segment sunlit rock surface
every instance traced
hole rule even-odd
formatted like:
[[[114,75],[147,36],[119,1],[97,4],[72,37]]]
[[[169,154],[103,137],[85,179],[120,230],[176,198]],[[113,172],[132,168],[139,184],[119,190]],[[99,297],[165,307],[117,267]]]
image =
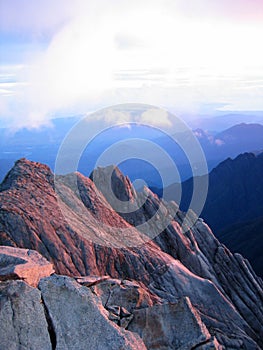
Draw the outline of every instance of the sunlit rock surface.
[[[49,167],[23,159],[18,161],[0,186],[0,244],[10,246],[36,250],[52,263],[57,274],[72,276],[84,286],[74,288],[85,288],[94,293],[109,316],[109,321],[124,330],[135,327],[136,313],[155,315],[155,308],[161,307],[159,324],[166,313],[171,312],[170,320],[177,319],[175,306],[183,300],[189,300],[189,310],[195,310],[196,324],[200,325],[211,335],[201,344],[197,344],[195,348],[224,347],[228,349],[258,349],[263,346],[262,341],[263,308],[262,301],[262,280],[256,276],[249,263],[239,255],[234,255],[217,240],[207,225],[193,214],[183,222],[184,216],[175,203],[166,203],[145,188],[143,193],[136,193],[129,180],[114,168],[113,187],[128,208],[139,204],[140,208],[132,213],[117,213],[108,202],[107,192],[100,192],[91,180],[77,173],[58,177],[55,182]],[[164,333],[162,340],[174,344],[168,329]],[[148,220],[160,209],[159,215],[152,223]],[[140,223],[146,223],[147,230],[138,230]],[[147,346],[142,329],[135,332],[140,335]],[[103,171],[101,167],[97,175],[104,179]],[[89,282],[85,285],[80,277],[85,277]],[[56,287],[51,287],[55,294]]]

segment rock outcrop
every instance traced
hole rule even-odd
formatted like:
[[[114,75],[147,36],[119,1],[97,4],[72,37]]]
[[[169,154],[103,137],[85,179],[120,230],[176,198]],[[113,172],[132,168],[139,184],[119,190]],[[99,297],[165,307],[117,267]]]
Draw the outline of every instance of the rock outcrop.
[[[110,320],[109,313],[103,306],[99,298],[95,296],[89,288],[83,287],[70,277],[53,275],[42,279],[39,285],[39,289],[33,288],[21,280],[0,282],[0,348],[14,350],[18,349],[25,350],[29,349],[36,350],[42,349],[47,350],[55,349],[59,350],[76,349],[80,350],[93,349],[125,349],[134,350],[146,348],[138,334],[126,330]]]
[[[82,287],[72,279],[68,277],[55,275],[41,280],[39,286],[45,306],[47,310],[54,329],[57,350],[78,349],[78,350],[95,349],[107,350],[110,349],[125,349],[129,350],[146,349],[145,345],[138,335],[125,330],[109,320],[108,313],[99,300],[87,287]]]
[[[128,329],[139,334],[143,340],[147,347],[147,349],[165,349],[169,350],[176,349],[192,349],[201,348],[208,345],[208,344],[215,349],[221,349],[221,348],[216,339],[211,336],[206,327],[201,320],[200,316],[196,309],[191,304],[190,300],[186,297],[179,300],[177,304],[170,304],[158,305],[148,308],[135,311],[133,319]]]
[[[262,177],[263,167],[263,152],[256,155],[253,153],[247,153],[241,154],[233,159],[228,158],[221,163],[209,173],[209,187],[205,205],[201,214],[220,241],[224,243],[233,251],[241,253],[250,260],[254,269],[261,278],[263,275],[263,262],[260,253],[263,249],[262,212],[263,214],[263,181]],[[182,191],[182,199],[180,204],[180,208],[185,211],[188,207],[191,199],[193,188],[193,177],[180,184],[174,184],[169,186],[166,190],[167,197],[170,201],[174,199],[174,195],[181,187]],[[202,181],[202,177],[195,178],[195,182]]]
[[[218,311],[214,312],[210,308],[204,311],[205,307],[200,307],[204,302],[197,297],[200,290],[204,290],[203,298],[210,287],[201,287],[201,283],[197,288],[192,284],[196,276],[203,277],[204,283],[212,281],[218,292],[227,297],[248,324],[253,318],[252,334],[263,337],[262,322],[263,309],[262,304],[262,280],[256,276],[248,261],[238,254],[233,254],[215,238],[209,227],[202,220],[195,217],[194,213],[185,220],[185,215],[172,203],[165,203],[154,194],[146,187],[143,192],[129,197],[129,205],[141,208],[133,213],[132,209],[129,213],[118,213],[127,221],[138,228],[143,223],[148,221],[148,230],[152,232],[153,241],[163,251],[181,262],[193,275],[183,281],[189,280],[191,285],[186,288],[184,295],[188,295],[192,301],[198,305],[199,310],[209,316],[206,320],[207,326],[212,328],[216,325],[210,322],[213,317],[217,318]],[[187,283],[178,288],[174,295],[175,285],[178,281],[178,274],[185,275],[186,271],[173,273],[177,263],[173,263],[165,273],[160,276],[161,282],[156,278],[150,287],[157,295],[161,296],[174,303],[174,296],[178,297]],[[163,220],[165,216],[173,215],[176,209],[176,216],[159,235],[155,233],[159,231],[158,221]],[[101,168],[96,171],[101,173],[102,182],[96,181],[105,197],[112,201],[105,186],[105,171]],[[124,178],[121,174],[116,182],[116,171],[111,184],[114,193],[120,186],[114,186]],[[161,208],[163,219],[156,218],[152,223],[150,219]],[[227,346],[234,346],[228,335],[223,343]],[[255,299],[260,300],[259,308],[254,306]],[[133,190],[126,190],[122,197],[125,197],[125,193],[133,193]],[[169,285],[171,280],[173,280],[171,292]],[[225,335],[217,335],[221,340]],[[190,290],[195,291],[190,297]],[[215,292],[213,299],[217,297]],[[100,175],[96,174],[99,180]]]
[[[0,246],[0,281],[2,281],[14,279],[14,280],[18,279],[23,280],[33,287],[37,286],[41,278],[49,276],[54,272],[53,265],[38,253],[35,251],[26,249],[14,248],[9,247],[5,246]]]
[[[148,292],[138,285],[136,281],[107,280],[96,278],[96,283],[88,287],[82,286],[73,279],[66,276],[55,275],[41,279],[38,289],[29,286],[21,280],[13,281],[6,281],[0,284],[0,301],[2,306],[0,312],[0,342],[1,348],[16,349],[61,349],[65,350],[70,349],[129,349],[133,350],[154,349],[222,349],[215,337],[211,335],[202,321],[198,312],[192,305],[188,297],[183,298],[176,303],[154,304]],[[130,312],[123,306],[117,305],[126,305]]]
[[[192,317],[194,328],[193,347],[203,349],[210,347],[232,349],[258,349],[263,346],[262,339],[263,307],[262,280],[256,276],[248,262],[239,255],[234,255],[217,240],[207,225],[193,214],[184,220],[185,214],[179,211],[176,203],[166,203],[145,188],[143,193],[136,193],[129,180],[115,169],[113,180],[113,192],[117,191],[126,208],[139,208],[132,212],[116,212],[107,199],[107,191],[102,194],[91,180],[77,173],[58,177],[55,182],[49,167],[22,159],[17,162],[0,186],[0,244],[36,250],[54,265],[56,273],[74,277],[83,287],[64,278],[63,283],[54,276],[48,277],[39,283],[46,305],[53,310],[50,314],[54,321],[60,344],[64,344],[64,328],[60,328],[59,322],[67,314],[59,314],[54,305],[57,293],[64,288],[69,289],[65,294],[71,301],[78,289],[85,300],[92,300],[90,292],[95,294],[100,301],[103,315],[109,317],[110,325],[114,324],[120,335],[126,329],[134,329],[145,341],[143,329],[137,329],[139,315],[144,319],[156,318],[159,309],[160,322],[158,328],[163,335],[159,337],[160,349],[166,349],[166,343],[175,348],[188,346],[180,335],[183,330],[183,321],[176,310],[183,310],[187,321]],[[169,313],[171,322],[181,320],[182,326],[177,336],[173,338],[168,328],[162,331],[162,323],[165,313]],[[99,169],[96,176],[104,178],[103,169]],[[150,328],[144,333],[150,335],[154,331]],[[129,343],[130,336],[121,341]],[[153,347],[155,343],[148,343],[148,348]],[[157,213],[155,220],[149,220]]]
[[[53,349],[48,331],[48,324],[45,315],[44,305],[41,302],[41,294],[39,290],[31,287],[21,280],[14,281],[0,282],[0,349],[17,350],[38,349],[49,350]]]

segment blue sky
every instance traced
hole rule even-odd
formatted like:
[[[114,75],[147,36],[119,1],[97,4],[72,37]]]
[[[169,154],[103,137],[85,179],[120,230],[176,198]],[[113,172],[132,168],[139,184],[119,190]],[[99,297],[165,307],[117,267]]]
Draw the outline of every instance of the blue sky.
[[[219,111],[232,111],[263,110],[263,49],[261,44],[263,35],[263,4],[261,0],[238,0],[228,1],[192,0],[188,1],[172,0],[135,2],[115,0],[110,1],[58,0],[0,0],[0,121],[2,125],[24,126],[35,127],[46,123],[56,115],[69,115],[89,112],[110,105],[128,102],[136,102],[147,103],[163,107],[180,114],[198,115],[204,113],[214,114]]]

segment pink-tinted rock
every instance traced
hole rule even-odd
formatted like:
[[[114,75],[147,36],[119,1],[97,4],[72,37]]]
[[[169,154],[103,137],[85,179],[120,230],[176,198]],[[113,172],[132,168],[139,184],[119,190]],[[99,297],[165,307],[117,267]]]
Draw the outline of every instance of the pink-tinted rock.
[[[17,248],[10,247],[6,246],[0,246],[0,281],[21,279],[27,283],[32,286],[37,286],[41,278],[49,276],[54,272],[53,265],[37,252],[32,250]]]
[[[128,198],[131,206],[146,200],[139,211],[120,215],[107,202],[106,197],[96,189],[93,182],[79,174],[73,174],[57,178],[55,191],[53,175],[48,167],[24,159],[18,161],[0,186],[0,244],[36,250],[53,263],[57,273],[74,276],[108,276],[116,280],[133,280],[145,289],[151,296],[150,300],[164,303],[176,303],[181,297],[188,297],[200,315],[209,332],[214,334],[219,343],[228,348],[257,349],[257,342],[261,347],[263,338],[262,327],[263,319],[262,282],[243,258],[228,251],[214,236],[205,223],[199,220],[193,225],[192,216],[184,223],[188,230],[182,231],[181,226],[184,215],[174,203],[165,203],[147,189],[141,194],[135,193],[129,180],[115,169],[113,185],[126,206]],[[143,243],[143,233],[132,227],[145,222],[156,212],[157,208],[161,208],[159,218],[148,226],[147,237],[155,237],[154,241]],[[156,237],[162,222],[170,219],[170,224]],[[128,303],[124,305],[119,305],[117,296],[111,306],[123,307],[130,312]],[[127,229],[128,234],[122,237],[122,229]],[[99,290],[100,283],[90,287]],[[103,168],[99,171],[103,178]]]

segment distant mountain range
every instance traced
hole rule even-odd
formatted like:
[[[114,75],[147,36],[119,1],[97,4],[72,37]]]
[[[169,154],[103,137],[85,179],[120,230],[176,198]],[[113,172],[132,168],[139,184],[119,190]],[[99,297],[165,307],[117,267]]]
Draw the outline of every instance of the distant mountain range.
[[[253,111],[243,112],[242,113],[238,112],[231,112],[226,114],[222,114],[222,113],[218,115],[213,117],[209,116],[204,116],[196,117],[188,116],[187,120],[189,125],[193,129],[200,128],[204,130],[216,131],[216,133],[223,131],[236,125],[242,123],[252,123],[263,124],[263,111],[257,111],[251,112]]]
[[[253,219],[262,215],[263,213],[263,153],[256,156],[252,153],[246,153],[239,156],[233,160],[229,158],[223,162],[210,173],[209,180],[209,190],[207,200],[202,215],[212,227],[216,231],[221,230],[227,226],[240,222],[244,222]]]
[[[229,158],[221,163],[209,173],[209,189],[205,205],[201,215],[213,230],[216,235],[234,251],[242,252],[247,258],[249,258],[258,274],[262,275],[263,269],[262,257],[258,252],[263,252],[263,228],[260,224],[263,213],[263,153],[256,155],[252,153],[246,153],[240,155],[233,160]],[[184,212],[188,208],[193,192],[193,178],[191,178],[182,183],[182,199],[180,207]],[[168,191],[167,200],[174,200],[174,195],[180,186],[179,184],[175,184],[168,187]],[[154,187],[152,190],[159,195],[163,193]],[[196,181],[201,180],[196,177]]]
[[[234,157],[241,153],[255,151],[259,150],[263,150],[263,125],[259,124],[238,124],[232,127],[214,135],[201,129],[193,130],[200,143],[208,160],[223,160],[229,157]]]
[[[220,239],[230,250],[234,252],[238,252],[244,256],[249,260],[257,274],[263,278],[263,253],[262,255],[263,247],[263,216],[261,216],[249,221],[236,224],[223,229],[219,231],[217,235]]]
[[[57,119],[53,121],[53,127],[44,129],[37,131],[23,129],[12,135],[7,129],[0,129],[0,180],[2,180],[7,171],[12,167],[14,161],[22,157],[26,157],[31,160],[46,163],[54,170],[55,162],[59,147],[64,137],[71,128],[80,118]],[[88,176],[95,166],[98,158],[106,149],[120,141],[137,138],[147,140],[154,142],[170,155],[177,167],[182,181],[186,180],[192,176],[192,170],[186,155],[182,149],[172,139],[156,129],[139,125],[133,125],[132,127],[119,129],[120,128],[112,128],[96,136],[95,138],[88,146],[81,157],[78,170],[82,173]],[[239,124],[219,133],[205,131],[201,129],[197,129],[193,131],[200,143],[206,157],[209,171],[225,159],[229,157],[234,157],[243,152],[252,152],[258,150],[263,150],[263,126],[259,124]],[[150,164],[139,159],[127,160],[118,166],[133,181],[138,178],[144,179],[147,184],[152,187],[161,187],[162,185],[160,177],[158,173]],[[163,163],[163,159],[155,155],[156,161],[160,168],[168,174],[168,183],[172,184],[175,180],[167,166]],[[136,146],[135,143],[132,147],[137,151],[144,153],[147,151],[141,149],[141,145]],[[196,163],[195,166],[197,174],[203,175],[200,169],[200,164]],[[116,163],[109,158],[108,164],[103,164],[104,166]]]

